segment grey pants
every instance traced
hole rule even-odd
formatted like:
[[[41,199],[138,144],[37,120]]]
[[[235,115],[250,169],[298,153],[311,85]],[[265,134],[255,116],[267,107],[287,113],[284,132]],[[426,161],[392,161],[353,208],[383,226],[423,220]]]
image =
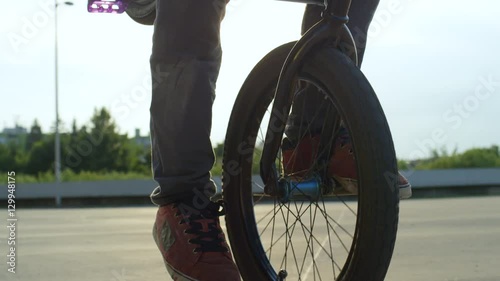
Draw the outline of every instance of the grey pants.
[[[220,26],[225,10],[226,0],[157,0],[157,14],[154,29],[152,54],[150,59],[153,87],[150,111],[150,122],[152,153],[152,166],[154,178],[159,185],[150,195],[154,204],[163,205],[196,197],[211,196],[215,190],[215,184],[211,181],[209,172],[214,164],[215,158],[210,139],[213,101],[215,97],[215,87],[221,62]],[[379,1],[375,0],[352,0],[349,27],[353,32],[357,45],[359,57],[363,58],[367,30]],[[304,32],[320,19],[321,7],[307,5],[304,16],[302,30]]]

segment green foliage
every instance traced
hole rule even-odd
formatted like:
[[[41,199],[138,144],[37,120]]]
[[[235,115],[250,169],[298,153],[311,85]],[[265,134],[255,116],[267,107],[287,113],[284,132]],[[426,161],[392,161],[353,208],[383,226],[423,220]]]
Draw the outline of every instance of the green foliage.
[[[70,133],[60,133],[61,147],[62,181],[84,181],[122,179],[151,178],[151,161],[150,148],[139,144],[125,135],[120,133],[110,114],[104,107],[94,111],[89,123],[80,127],[73,120]],[[14,140],[10,140],[5,144],[0,144],[0,171],[16,171],[19,182],[54,182],[55,147],[54,149],[55,137],[53,133],[43,134],[36,119],[32,125],[29,133]],[[500,167],[500,149],[496,144],[488,148],[474,148],[461,153],[454,152],[448,153],[445,149],[433,150],[429,159],[423,159],[410,162],[398,160],[398,169],[440,169]],[[216,159],[211,174],[219,177],[222,173],[223,143],[218,143],[214,148]],[[262,146],[255,147],[252,172],[258,175],[259,171],[259,161],[262,150]]]
[[[102,173],[90,171],[83,171],[76,173],[69,169],[62,171],[62,176],[63,182],[95,181],[114,180],[146,179],[151,179],[152,177],[150,173],[143,173],[133,172],[123,173],[114,171],[106,173]],[[27,174],[16,174],[16,181],[21,183],[35,183],[54,182],[55,178],[54,174],[51,170],[46,172],[41,172],[35,175]]]
[[[30,129],[30,131],[27,137],[26,144],[26,150],[28,150],[29,151],[35,143],[41,141],[43,137],[42,131],[37,119],[36,118],[33,124]]]
[[[217,160],[218,157],[218,159],[222,159],[224,150],[224,143],[218,143],[220,144],[216,144],[215,148],[214,146],[214,152]]]
[[[222,162],[224,147],[224,143],[219,143],[214,147],[215,161],[214,165],[211,170],[211,175],[214,176],[221,176],[222,174]]]
[[[79,180],[90,171],[89,178],[103,178],[99,175],[120,176],[127,174],[143,176],[151,174],[150,149],[136,143],[125,135],[119,133],[116,125],[110,114],[105,108],[95,110],[89,124],[78,128],[76,121],[73,121],[70,133],[60,133],[61,153],[62,181],[70,180],[76,175]],[[43,134],[37,121],[35,120],[28,135],[23,137],[26,141],[12,141],[6,145],[0,144],[0,171],[13,170],[26,177],[26,181],[53,181],[55,154],[55,134]]]
[[[211,171],[210,170],[212,176],[221,176],[222,174],[222,162],[220,161],[216,161],[216,162],[212,168]]]
[[[0,170],[8,171],[24,172],[24,166],[26,162],[26,154],[20,146],[12,142],[5,144],[0,144]]]
[[[397,164],[398,169],[401,170],[406,170],[410,169],[410,165],[407,161],[398,159]]]
[[[10,151],[8,146],[1,143],[0,144],[0,167],[1,167],[5,170],[10,169],[9,165],[11,164],[10,157],[9,159],[10,154]]]
[[[53,168],[53,166],[55,155],[54,140],[53,136],[44,138],[44,140],[40,140],[36,142],[32,145],[28,156],[28,160],[25,166],[25,172],[29,174],[35,175],[41,171],[47,171]]]
[[[211,171],[212,176],[221,176],[222,174],[222,160],[224,147],[224,143],[219,143],[214,147],[214,151],[216,158],[215,164],[214,165]],[[260,157],[262,153],[262,147],[256,147],[254,150],[254,156],[252,164],[252,173],[255,174],[259,174],[260,172]],[[278,162],[277,165],[279,165]]]
[[[451,154],[446,153],[446,151],[436,152],[438,151],[433,151],[433,156],[431,159],[419,161],[414,168],[419,169],[443,169],[466,168],[477,168],[500,167],[500,151],[498,145],[494,145],[489,148],[476,148],[470,149],[460,154],[455,151]]]
[[[62,163],[76,171],[90,170],[103,172],[108,171],[115,170],[124,172],[128,170],[128,160],[132,161],[133,166],[134,160],[129,157],[131,153],[129,150],[127,136],[118,134],[116,126],[109,113],[105,108],[99,110],[95,110],[94,114],[91,119],[90,131],[86,127],[82,127],[76,135],[71,135],[70,142],[65,148],[67,154]]]

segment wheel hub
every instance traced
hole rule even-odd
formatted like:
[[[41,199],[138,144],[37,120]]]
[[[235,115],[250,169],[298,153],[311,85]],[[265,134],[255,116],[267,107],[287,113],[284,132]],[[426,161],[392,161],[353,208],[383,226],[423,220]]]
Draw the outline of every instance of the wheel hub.
[[[315,176],[308,179],[299,181],[295,179],[291,178],[281,178],[278,182],[278,200],[282,203],[287,203],[291,201],[312,201],[314,202],[319,200],[322,193],[321,182],[321,178]]]

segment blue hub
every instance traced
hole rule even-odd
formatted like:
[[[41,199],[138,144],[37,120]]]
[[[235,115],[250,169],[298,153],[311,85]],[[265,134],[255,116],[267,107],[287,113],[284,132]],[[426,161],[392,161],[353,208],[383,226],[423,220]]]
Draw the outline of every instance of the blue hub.
[[[318,201],[322,193],[321,188],[321,179],[318,177],[313,177],[306,180],[297,181],[290,178],[283,178],[279,180],[278,185],[279,190],[278,194],[280,194],[279,199],[281,203],[286,203],[290,201]]]

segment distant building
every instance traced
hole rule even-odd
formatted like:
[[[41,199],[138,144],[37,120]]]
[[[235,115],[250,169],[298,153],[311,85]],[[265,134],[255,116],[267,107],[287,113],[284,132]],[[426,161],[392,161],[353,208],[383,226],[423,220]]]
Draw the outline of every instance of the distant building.
[[[25,140],[27,133],[28,135],[28,130],[21,126],[17,125],[13,128],[4,128],[2,132],[1,134],[0,132],[0,143],[5,144],[9,142],[14,142],[19,143]]]
[[[2,134],[6,135],[15,136],[26,134],[28,133],[28,130],[21,126],[17,125],[13,128],[4,128]]]
[[[144,147],[150,147],[150,136],[141,136],[140,133],[140,129],[136,129],[135,131],[135,135],[133,139],[133,140],[135,143]]]

